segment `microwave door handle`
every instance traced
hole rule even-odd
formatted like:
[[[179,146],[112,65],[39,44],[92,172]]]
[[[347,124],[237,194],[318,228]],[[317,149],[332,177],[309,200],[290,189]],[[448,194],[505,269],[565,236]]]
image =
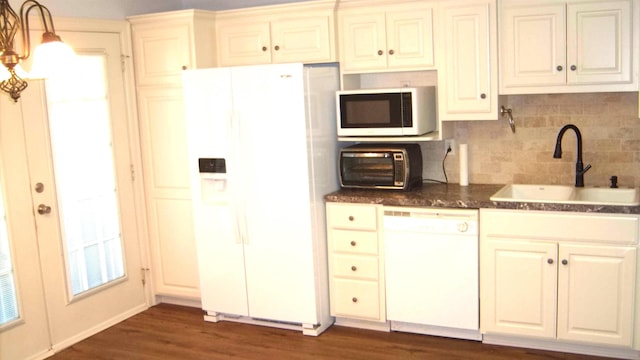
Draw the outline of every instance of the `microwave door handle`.
[[[391,157],[391,154],[387,153],[343,153],[342,155],[343,157],[352,158],[387,158]]]

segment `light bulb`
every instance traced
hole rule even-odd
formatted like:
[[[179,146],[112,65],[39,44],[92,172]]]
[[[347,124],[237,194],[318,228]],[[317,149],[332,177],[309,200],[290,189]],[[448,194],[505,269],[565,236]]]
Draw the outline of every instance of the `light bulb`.
[[[51,41],[39,45],[34,51],[32,68],[29,77],[33,79],[40,79],[55,76],[73,70],[76,55],[72,48],[60,41]]]

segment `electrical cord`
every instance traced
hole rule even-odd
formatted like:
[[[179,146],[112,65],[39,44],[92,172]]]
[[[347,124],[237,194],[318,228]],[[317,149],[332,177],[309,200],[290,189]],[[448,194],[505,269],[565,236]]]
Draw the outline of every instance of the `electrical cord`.
[[[434,179],[424,179],[423,182],[434,182],[442,184],[448,184],[448,180],[445,168],[445,161],[448,155],[452,150],[451,147],[448,147],[442,160],[442,168],[445,181],[438,180]]]

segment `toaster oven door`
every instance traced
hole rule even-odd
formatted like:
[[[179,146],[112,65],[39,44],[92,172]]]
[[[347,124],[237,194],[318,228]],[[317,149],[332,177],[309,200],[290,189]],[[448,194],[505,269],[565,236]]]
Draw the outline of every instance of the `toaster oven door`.
[[[341,154],[340,165],[341,182],[343,187],[383,188],[397,188],[397,183],[395,178],[394,159],[393,153],[387,152],[373,152],[369,153],[363,152],[347,152]]]

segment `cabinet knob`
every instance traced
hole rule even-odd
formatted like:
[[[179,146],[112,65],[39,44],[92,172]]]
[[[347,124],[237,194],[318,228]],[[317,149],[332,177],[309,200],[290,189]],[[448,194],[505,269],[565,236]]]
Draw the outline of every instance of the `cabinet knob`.
[[[354,222],[354,216],[350,216],[349,215],[348,220],[352,222],[353,220]]]
[[[277,44],[274,48],[277,52],[280,48]]]
[[[379,55],[383,55],[385,53],[381,50],[378,50],[377,54]]]
[[[358,301],[359,300],[355,297],[353,297],[352,300],[353,303],[357,303]]]
[[[266,52],[267,51],[267,47],[265,46],[263,46],[262,49],[263,52]]]
[[[180,68],[183,70],[187,70],[187,67],[188,66],[184,65]]]
[[[351,266],[351,270],[355,272],[357,269],[357,267],[355,266]]]
[[[564,259],[560,262],[564,265],[567,265],[568,263],[569,262],[565,259]]]
[[[577,69],[576,65],[571,65],[570,69],[573,71],[575,71]]]
[[[486,97],[487,97],[485,93],[482,93],[480,96],[481,99],[486,99]]]
[[[394,54],[394,50],[389,50],[389,54],[392,55]]]
[[[548,265],[549,264],[553,264],[554,262],[554,260],[550,258],[547,260]]]
[[[352,246],[356,246],[356,241],[351,241],[350,244]]]
[[[562,71],[563,69],[564,68],[560,65],[559,65],[556,67],[557,71]]]

